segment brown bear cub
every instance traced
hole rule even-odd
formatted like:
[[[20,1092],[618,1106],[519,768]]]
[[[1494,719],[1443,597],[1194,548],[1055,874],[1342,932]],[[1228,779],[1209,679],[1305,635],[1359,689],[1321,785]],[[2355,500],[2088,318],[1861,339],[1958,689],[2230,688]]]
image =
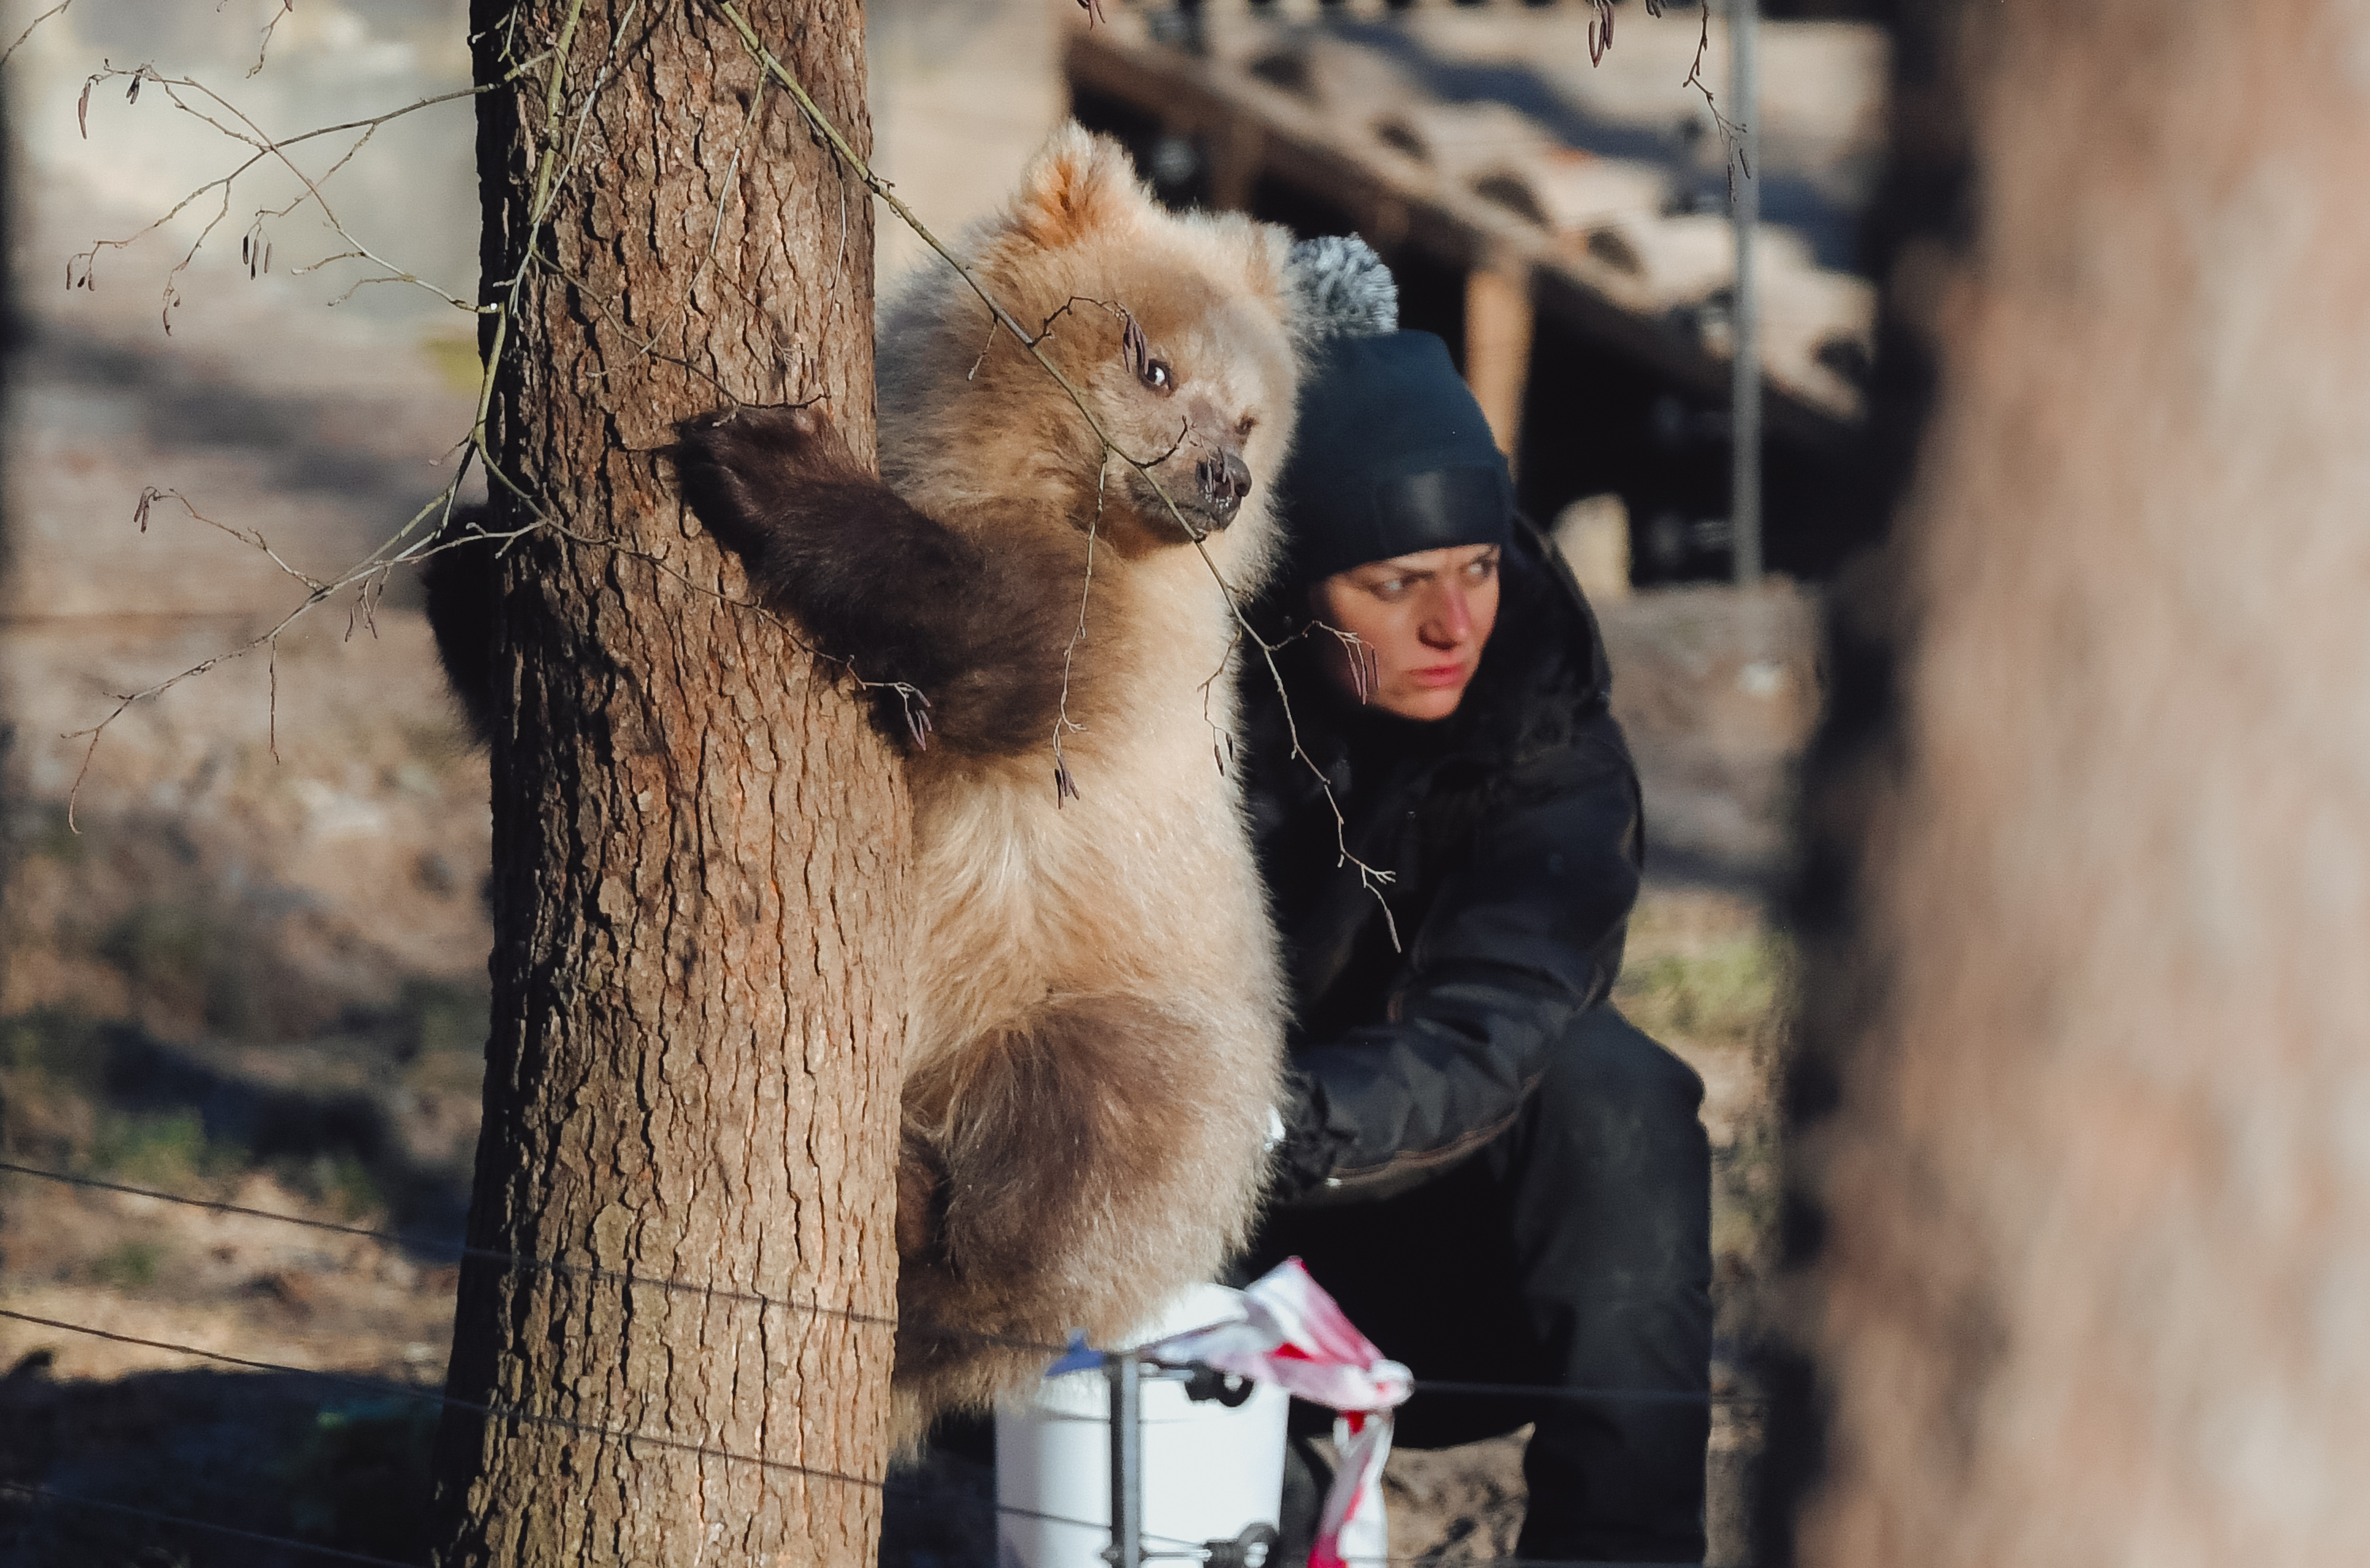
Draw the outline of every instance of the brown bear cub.
[[[912,733],[920,966],[903,1090],[896,1437],[910,1447],[943,1410],[977,1407],[1036,1377],[1070,1328],[1117,1343],[1184,1285],[1211,1277],[1244,1239],[1258,1199],[1284,1014],[1278,963],[1235,777],[1218,765],[1237,724],[1227,668],[1237,628],[1219,576],[1240,596],[1260,585],[1275,540],[1268,497],[1289,443],[1297,378],[1286,234],[1238,216],[1172,215],[1151,201],[1119,146],[1068,125],[1039,155],[1007,212],[968,236],[965,264],[1043,347],[1133,465],[1108,452],[1069,396],[949,268],[932,265],[886,313],[880,352],[881,478],[866,472],[815,409],[737,409],[693,423],[673,455],[684,492],[699,519],[746,560],[755,589],[865,681],[904,688],[880,694],[896,732]]]

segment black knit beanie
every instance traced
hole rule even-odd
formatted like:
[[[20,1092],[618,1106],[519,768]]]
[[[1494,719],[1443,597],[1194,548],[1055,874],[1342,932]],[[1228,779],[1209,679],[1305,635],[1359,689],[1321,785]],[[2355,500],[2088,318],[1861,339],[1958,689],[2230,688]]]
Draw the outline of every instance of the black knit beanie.
[[[1381,334],[1333,336],[1316,344],[1299,398],[1299,432],[1279,486],[1287,535],[1284,578],[1296,590],[1363,563],[1446,547],[1506,543],[1512,532],[1513,490],[1509,470],[1475,399],[1456,372],[1443,340],[1425,332],[1392,331]]]

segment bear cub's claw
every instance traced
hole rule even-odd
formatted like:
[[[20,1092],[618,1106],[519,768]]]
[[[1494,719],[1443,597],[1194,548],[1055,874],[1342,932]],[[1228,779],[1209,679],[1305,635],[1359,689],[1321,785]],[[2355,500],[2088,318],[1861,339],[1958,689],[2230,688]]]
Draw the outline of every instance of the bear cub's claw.
[[[686,421],[677,427],[678,441],[665,451],[676,469],[683,494],[703,524],[754,566],[761,564],[772,537],[806,513],[817,490],[873,482],[825,414],[813,405],[742,407]]]
[[[824,469],[837,475],[857,467],[845,443],[825,413],[812,403],[783,406],[742,406],[695,417],[677,426],[681,443],[674,450],[679,461],[704,456],[731,466],[768,465]]]

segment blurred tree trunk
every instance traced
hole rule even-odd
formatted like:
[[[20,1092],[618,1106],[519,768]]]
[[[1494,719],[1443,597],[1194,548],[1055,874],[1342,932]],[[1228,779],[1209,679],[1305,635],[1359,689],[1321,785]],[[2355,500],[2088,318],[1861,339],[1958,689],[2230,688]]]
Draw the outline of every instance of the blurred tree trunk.
[[[873,443],[870,205],[706,5],[600,0],[477,0],[472,19],[480,84],[562,42],[559,54],[478,99],[485,298],[500,305],[527,255],[489,418],[492,454],[560,528],[523,538],[501,560],[494,668],[503,718],[494,744],[494,1023],[468,1239],[476,1248],[875,1315],[894,1312],[892,1157],[905,994],[902,921],[908,809],[894,759],[780,625],[745,607],[742,578],[679,506],[660,457],[676,420],[729,403],[821,399],[860,453]],[[618,1440],[531,1419],[450,1412],[438,1446],[440,1562],[450,1564],[869,1563],[878,1532],[878,1489],[798,1471],[881,1476],[892,1335],[877,1322],[573,1274],[473,1262],[464,1270],[450,1392],[511,1411],[765,1458],[778,1469]],[[742,0],[749,19],[861,148],[867,144],[860,0]],[[527,521],[498,477],[496,524]],[[541,225],[532,215],[549,153],[551,202]]]
[[[1837,702],[1814,777],[1804,1103],[1828,1105],[1803,1149],[1817,1202],[1814,1343],[1828,1434],[1798,1539],[1801,1560],[1824,1568],[2307,1564],[2370,1559],[2370,229],[2359,188],[2370,157],[2370,8],[2342,0],[1916,1],[1903,5],[1888,291],[1893,405],[1926,413],[1892,539],[1835,665]]]

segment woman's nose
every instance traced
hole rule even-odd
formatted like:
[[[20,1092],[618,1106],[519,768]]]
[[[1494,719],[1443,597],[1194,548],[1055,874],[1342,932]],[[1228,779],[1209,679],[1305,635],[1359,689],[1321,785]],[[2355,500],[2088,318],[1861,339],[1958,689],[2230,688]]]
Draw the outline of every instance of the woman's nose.
[[[1455,648],[1470,637],[1473,624],[1466,592],[1461,585],[1450,584],[1438,589],[1439,598],[1431,614],[1426,617],[1421,630],[1423,639],[1429,645],[1443,649]]]

